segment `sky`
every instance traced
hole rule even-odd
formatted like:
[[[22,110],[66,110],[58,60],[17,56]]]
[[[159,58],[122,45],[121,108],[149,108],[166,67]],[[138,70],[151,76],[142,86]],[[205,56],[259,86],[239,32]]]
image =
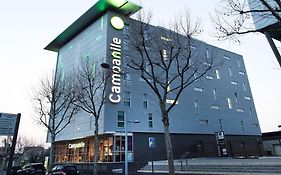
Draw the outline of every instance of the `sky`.
[[[46,1],[30,0],[21,1],[15,0],[6,1],[2,0],[0,8],[0,112],[9,113],[21,113],[22,115],[19,134],[32,140],[38,143],[44,143],[46,139],[46,130],[34,122],[35,115],[32,105],[32,89],[37,85],[41,78],[52,72],[55,68],[57,53],[42,49],[47,45],[57,36],[94,4],[97,0],[50,0]],[[273,53],[264,35],[260,34],[251,34],[241,37],[241,45],[230,41],[220,42],[214,36],[214,27],[211,22],[210,17],[220,0],[178,0],[174,1],[168,0],[133,0],[131,1],[142,5],[143,9],[151,10],[153,14],[153,24],[156,25],[166,23],[173,19],[178,12],[186,7],[191,11],[192,17],[196,18],[200,18],[203,30],[203,32],[198,38],[208,43],[233,52],[240,54],[244,57],[245,64],[262,132],[274,131],[279,130],[277,126],[281,124],[281,118],[279,108],[281,96],[281,83],[280,79],[281,75],[281,70],[278,65]],[[278,48],[280,48],[280,43],[276,43]]]

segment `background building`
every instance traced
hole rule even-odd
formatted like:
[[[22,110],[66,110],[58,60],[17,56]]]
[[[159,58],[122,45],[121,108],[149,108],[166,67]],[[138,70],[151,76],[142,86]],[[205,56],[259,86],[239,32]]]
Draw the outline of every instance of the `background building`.
[[[248,0],[248,3],[250,8],[254,23],[254,24],[256,31],[263,33],[266,37],[270,45],[279,64],[280,67],[281,65],[281,58],[280,53],[273,40],[274,39],[278,40],[280,43],[281,39],[281,35],[279,31],[280,31],[281,25],[280,6],[280,2],[279,2],[272,0],[264,1],[262,4],[262,1],[258,0],[259,1],[253,0]]]
[[[270,156],[280,156],[281,154],[281,131],[273,131],[275,132],[270,132],[262,133],[262,141],[265,153],[265,155]]]
[[[190,152],[190,156],[249,156],[261,154],[261,144],[259,140],[261,136],[259,124],[242,56],[210,45],[202,41],[192,39],[192,49],[197,53],[212,57],[218,62],[223,62],[222,66],[216,68],[197,81],[184,92],[179,100],[177,105],[170,115],[170,128],[175,158],[178,158],[186,152]],[[124,77],[121,81],[121,102],[113,103],[108,100],[105,105],[99,123],[100,140],[99,149],[99,162],[112,162],[116,164],[104,164],[102,169],[109,169],[125,161],[125,138],[124,134],[125,114],[127,119],[129,160],[136,164],[146,162],[152,159],[158,160],[166,158],[163,130],[158,101],[139,74],[126,67],[125,55],[129,55],[134,51],[123,41],[120,45],[122,49],[122,68]],[[45,49],[58,52],[57,73],[62,79],[73,71],[83,58],[94,59],[94,69],[102,69],[100,65],[104,63],[112,64],[112,50],[110,46],[116,37],[124,41],[126,35],[126,29],[138,21],[130,19],[130,15],[138,11],[140,7],[132,3],[125,1],[119,4],[109,0],[101,0],[91,8],[48,45]],[[81,112],[77,115],[66,129],[57,136],[56,149],[56,162],[63,162],[86,163],[93,162],[94,146],[94,117]],[[122,18],[126,25],[123,30],[115,29],[109,21],[115,16]],[[149,140],[155,140],[155,148],[149,148]],[[160,28],[155,26],[149,26],[153,29]],[[129,121],[140,121],[136,124]],[[165,40],[165,35],[161,39]],[[196,53],[193,57],[196,59]]]

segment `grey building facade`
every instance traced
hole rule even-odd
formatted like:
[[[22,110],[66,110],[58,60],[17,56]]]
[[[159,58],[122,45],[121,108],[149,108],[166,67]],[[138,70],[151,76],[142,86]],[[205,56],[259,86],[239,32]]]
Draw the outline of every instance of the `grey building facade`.
[[[142,163],[152,159],[159,160],[166,158],[163,126],[157,99],[154,94],[143,80],[138,73],[126,67],[125,55],[133,52],[125,42],[118,42],[124,40],[127,27],[137,21],[130,19],[130,15],[138,11],[140,7],[127,1],[122,4],[115,4],[111,1],[101,0],[91,8],[44,49],[58,52],[57,71],[62,79],[78,65],[81,58],[95,59],[95,69],[102,69],[100,65],[106,63],[112,65],[113,53],[112,44],[115,44],[115,52],[120,46],[122,54],[120,68],[123,73],[120,83],[121,91],[119,95],[120,99],[119,103],[113,102],[109,99],[105,103],[99,123],[100,129],[99,159],[100,163],[109,162],[113,164],[106,164],[105,168],[121,165],[125,158],[125,139],[124,128],[126,114],[128,134],[128,153],[131,164]],[[213,58],[218,61],[222,61],[222,65],[211,70],[185,90],[174,109],[170,114],[170,128],[175,158],[179,157],[186,152],[195,157],[210,156],[245,156],[260,155],[262,150],[260,139],[261,133],[248,79],[242,56],[210,45],[202,41],[194,40],[192,50]],[[77,163],[93,163],[94,146],[94,121],[93,117],[82,112],[75,116],[72,122],[57,136],[56,149],[56,163],[68,162]],[[110,21],[114,16],[118,16],[124,21],[125,27],[121,30],[113,27]],[[150,148],[148,142],[152,137],[155,141],[155,148]],[[138,120],[138,123],[128,122]],[[150,28],[159,28],[154,25]]]

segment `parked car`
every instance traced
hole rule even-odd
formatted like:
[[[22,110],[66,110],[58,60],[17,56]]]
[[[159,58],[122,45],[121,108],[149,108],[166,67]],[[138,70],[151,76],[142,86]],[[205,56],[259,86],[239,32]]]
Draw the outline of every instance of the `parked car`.
[[[10,175],[17,175],[17,172],[21,170],[21,166],[12,166],[10,170]]]
[[[58,165],[54,167],[48,175],[78,175],[79,171],[77,171],[77,169],[75,165],[70,164],[67,164],[63,165]]]
[[[46,173],[46,169],[42,163],[31,163],[24,165],[21,170],[19,170],[17,171],[17,175],[45,175]]]

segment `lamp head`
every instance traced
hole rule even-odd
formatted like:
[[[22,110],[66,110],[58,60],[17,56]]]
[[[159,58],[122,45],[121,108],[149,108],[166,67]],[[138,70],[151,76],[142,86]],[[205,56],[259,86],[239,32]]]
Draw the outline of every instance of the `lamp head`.
[[[105,69],[109,69],[110,67],[110,65],[106,63],[102,63],[101,66],[101,67]]]

